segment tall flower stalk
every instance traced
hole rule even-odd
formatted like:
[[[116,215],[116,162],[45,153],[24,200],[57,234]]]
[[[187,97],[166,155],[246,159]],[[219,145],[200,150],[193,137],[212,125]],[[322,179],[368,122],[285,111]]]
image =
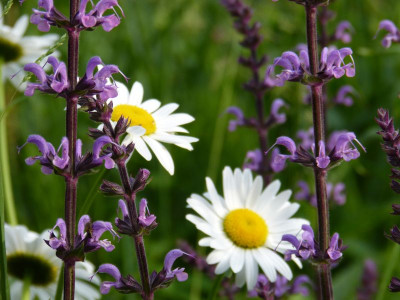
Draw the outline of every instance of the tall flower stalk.
[[[327,198],[326,182],[327,170],[314,166],[314,173],[316,190],[318,217],[318,234],[320,247],[324,250],[329,248],[330,233],[329,212],[329,204]],[[306,21],[307,43],[309,55],[309,60],[311,75],[316,77],[319,70],[317,24],[317,7],[309,3],[305,3],[306,17]],[[311,85],[312,97],[313,125],[314,129],[315,153],[320,153],[321,141],[325,143],[325,118],[324,101],[322,92],[323,84]],[[320,299],[333,299],[333,292],[330,265],[322,262],[317,265],[318,286],[320,287],[319,293]],[[320,258],[323,260],[323,251]]]

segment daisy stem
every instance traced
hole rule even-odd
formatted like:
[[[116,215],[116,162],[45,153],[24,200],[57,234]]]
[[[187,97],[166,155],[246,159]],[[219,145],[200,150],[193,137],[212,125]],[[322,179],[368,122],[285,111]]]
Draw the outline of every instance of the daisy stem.
[[[10,170],[10,165],[8,151],[7,127],[6,118],[6,104],[5,95],[4,84],[3,80],[0,80],[0,157],[1,175],[1,179],[3,187],[3,192],[5,203],[5,207],[7,219],[9,224],[13,225],[17,225],[18,223],[14,200]],[[2,74],[2,62],[0,59],[0,79]]]
[[[314,172],[316,189],[318,216],[318,238],[320,250],[319,256],[321,260],[317,268],[318,284],[319,289],[318,293],[320,299],[328,300],[333,299],[333,295],[331,273],[330,265],[323,261],[325,252],[329,247],[330,234],[329,221],[329,209],[326,188],[326,170],[314,166]],[[317,28],[317,7],[306,3],[307,42],[310,61],[310,69],[313,76],[317,75],[319,66],[318,59]],[[325,141],[325,129],[324,106],[322,91],[322,85],[311,85],[312,97],[312,103],[315,145],[315,153],[319,153],[319,141]]]
[[[153,294],[151,290],[150,283],[147,260],[146,255],[144,243],[143,235],[136,235],[134,238],[136,253],[140,273],[141,281],[143,289],[143,299],[148,300],[153,299]],[[136,195],[132,190],[132,188],[126,166],[126,162],[118,162],[117,164],[121,180],[125,193],[125,197],[124,197],[128,207],[129,216],[131,220],[132,224],[132,228],[137,228],[138,221],[138,215],[135,201]]]
[[[70,165],[69,174],[66,178],[65,207],[65,218],[67,230],[67,239],[70,249],[74,249],[75,232],[76,222],[76,210],[77,188],[78,179],[75,173],[76,148],[77,134],[77,108],[78,96],[71,96],[67,98],[66,125],[66,133],[69,143],[69,155],[70,159],[69,164]],[[68,77],[70,85],[70,91],[74,90],[77,82],[78,72],[79,46],[79,32],[75,27],[71,26],[68,30]],[[75,261],[65,261],[64,276],[64,299],[70,300],[74,299],[75,281]],[[70,0],[70,22],[73,23],[73,19],[78,11],[79,0]]]
[[[214,280],[213,284],[212,289],[208,298],[209,300],[213,300],[217,298],[219,289],[221,288],[221,284],[224,278],[224,274],[219,274]]]
[[[22,295],[21,299],[24,300],[30,300],[30,292],[31,278],[28,276],[24,278],[22,290]]]

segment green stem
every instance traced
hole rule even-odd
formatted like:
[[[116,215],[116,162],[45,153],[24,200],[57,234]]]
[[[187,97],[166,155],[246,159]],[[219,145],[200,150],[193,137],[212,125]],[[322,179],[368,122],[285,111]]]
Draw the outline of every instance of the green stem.
[[[397,265],[393,263],[386,263],[385,266],[386,266],[383,272],[383,277],[382,275],[381,280],[377,294],[376,300],[383,300],[388,291],[388,286],[390,282],[390,279],[392,275],[394,270]],[[392,247],[392,250],[390,256],[387,260],[389,262],[395,262],[399,261],[400,251],[400,247],[399,245],[394,243]]]
[[[0,299],[6,300],[10,299],[8,282],[7,267],[7,263],[5,243],[5,233],[4,229],[5,217],[4,210],[5,212],[5,189],[3,180],[1,175],[0,180]],[[1,105],[4,101],[4,93],[1,70],[2,70],[1,65],[1,60],[0,63],[0,113],[3,109]],[[0,162],[0,174],[2,174],[4,166]],[[0,118],[0,127],[2,124]]]
[[[211,292],[208,298],[209,300],[213,300],[217,299],[218,293],[218,292],[220,289],[222,281],[224,278],[224,274],[222,274],[220,275],[214,279],[214,281]]]
[[[21,299],[24,300],[30,300],[30,294],[31,278],[28,276],[24,279],[22,291],[22,295]]]
[[[57,286],[56,294],[54,300],[62,300],[63,293],[64,275],[64,265],[62,265],[60,269]]]
[[[14,201],[12,186],[10,171],[8,149],[8,145],[6,127],[6,118],[4,114],[0,121],[0,154],[1,176],[4,191],[4,195],[6,214],[8,222],[12,225],[17,225],[18,222],[15,208]],[[2,79],[2,63],[0,60],[0,112],[1,114],[5,111],[6,107],[4,83]]]

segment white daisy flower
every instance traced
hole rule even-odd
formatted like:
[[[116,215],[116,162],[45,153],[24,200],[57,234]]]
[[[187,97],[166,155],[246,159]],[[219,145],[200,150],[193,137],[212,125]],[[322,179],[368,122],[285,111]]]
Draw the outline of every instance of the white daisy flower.
[[[5,236],[7,263],[7,270],[9,275],[10,291],[11,299],[21,299],[24,280],[28,275],[31,281],[30,290],[30,298],[42,300],[54,299],[56,293],[58,277],[62,263],[60,259],[56,257],[55,251],[48,246],[43,239],[48,239],[49,231],[47,230],[40,234],[30,231],[24,226],[11,226],[5,223]],[[76,262],[75,299],[79,299],[83,300],[90,299],[100,299],[100,295],[99,291],[100,279],[96,274],[90,282],[90,277],[95,271],[92,262]]]
[[[147,160],[151,160],[152,156],[149,147],[165,169],[172,175],[174,174],[174,164],[171,155],[162,143],[169,143],[188,150],[193,150],[191,143],[199,141],[198,139],[190,136],[177,135],[176,133],[188,133],[188,131],[180,126],[195,121],[191,115],[184,113],[172,113],[180,106],[175,103],[171,103],[161,106],[161,101],[154,99],[150,99],[142,102],[144,93],[142,84],[138,82],[134,83],[130,92],[126,86],[122,83],[116,82],[118,90],[118,97],[110,99],[113,103],[113,112],[111,118],[114,127],[121,116],[130,119],[130,126],[127,130],[127,134],[123,141],[124,146],[133,142],[138,153]]]
[[[26,83],[20,85],[25,75],[23,68],[25,64],[33,62],[46,52],[60,37],[56,34],[48,34],[40,36],[23,36],[29,23],[29,17],[26,15],[22,15],[16,22],[13,27],[8,26],[3,23],[4,18],[0,18],[0,60],[3,61],[2,70],[3,77],[2,80],[9,79],[14,75],[11,81],[13,85],[21,90],[25,90]],[[59,53],[53,53],[53,56],[56,55]],[[2,10],[0,5],[0,15]]]
[[[236,275],[236,285],[241,286],[246,282],[248,290],[252,290],[256,284],[259,271],[259,266],[271,282],[276,282],[278,272],[289,280],[293,277],[289,266],[277,252],[282,253],[289,249],[293,249],[289,243],[280,241],[284,234],[299,234],[302,224],[309,224],[308,220],[297,218],[291,218],[299,208],[299,204],[288,201],[292,193],[289,189],[277,194],[281,184],[278,180],[274,181],[263,190],[263,182],[261,176],[256,176],[254,180],[250,169],[241,170],[236,168],[233,173],[230,167],[226,167],[223,171],[223,197],[219,195],[211,179],[206,177],[207,192],[202,196],[193,193],[187,201],[189,205],[199,216],[189,214],[185,217],[195,225],[197,229],[205,233],[208,237],[202,238],[199,242],[200,246],[210,247],[214,249],[207,257],[207,264],[217,264],[215,274],[222,274],[230,268]]]

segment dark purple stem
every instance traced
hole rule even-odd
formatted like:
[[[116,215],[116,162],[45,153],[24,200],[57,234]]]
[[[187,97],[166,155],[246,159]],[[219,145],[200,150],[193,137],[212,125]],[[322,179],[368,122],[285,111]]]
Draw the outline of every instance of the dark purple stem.
[[[141,279],[143,290],[142,298],[146,300],[153,300],[153,294],[151,290],[150,283],[147,260],[146,255],[143,237],[142,235],[136,235],[134,238],[136,253]],[[128,207],[129,216],[131,220],[132,224],[132,228],[137,229],[138,225],[138,215],[136,206],[135,202],[136,194],[132,191],[132,187],[130,183],[128,172],[126,166],[126,162],[118,162],[117,164],[121,180],[125,193],[125,197],[124,197]]]
[[[76,210],[77,188],[78,179],[75,173],[77,130],[77,106],[78,98],[75,96],[67,97],[66,124],[66,133],[69,143],[69,149],[70,163],[69,176],[66,177],[65,208],[65,218],[67,230],[67,239],[70,249],[74,249],[74,245],[76,222]],[[74,28],[72,27],[68,29],[68,77],[70,84],[70,91],[74,90],[77,82],[78,72],[79,42],[79,32]],[[65,261],[64,276],[64,299],[69,300],[74,299],[75,283],[75,261]],[[78,10],[79,0],[70,0],[70,21],[72,22]]]
[[[319,258],[320,262],[317,267],[317,271],[319,288],[319,299],[329,300],[333,299],[333,295],[330,265],[324,262],[325,251],[329,248],[330,233],[329,224],[329,209],[326,188],[326,171],[315,166],[314,170],[316,189],[318,216],[318,237],[320,248]],[[306,4],[307,34],[307,39],[310,62],[310,68],[312,75],[316,76],[319,68],[318,57],[317,18],[317,8]],[[315,153],[319,153],[319,141],[325,141],[324,104],[322,90],[322,85],[311,86],[312,94],[313,122],[314,126],[315,146]]]

